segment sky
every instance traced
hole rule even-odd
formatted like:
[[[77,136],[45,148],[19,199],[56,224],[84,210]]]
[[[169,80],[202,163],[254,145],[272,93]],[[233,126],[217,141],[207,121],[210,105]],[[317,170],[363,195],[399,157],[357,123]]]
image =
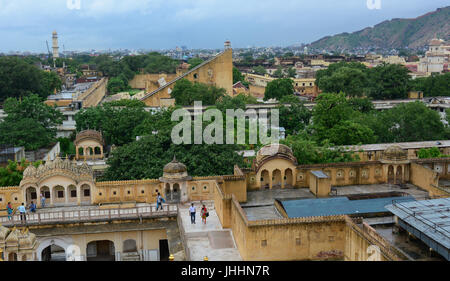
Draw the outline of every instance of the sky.
[[[413,18],[449,5],[449,0],[272,0],[0,0],[0,52],[19,51],[46,52],[46,39],[51,44],[51,35],[54,30],[58,31],[60,50],[74,51],[118,49],[170,49],[179,46],[210,49],[223,48],[224,40],[230,40],[233,48],[243,48],[253,46],[285,46],[302,43],[310,43],[325,36],[346,32],[352,32],[395,18]]]

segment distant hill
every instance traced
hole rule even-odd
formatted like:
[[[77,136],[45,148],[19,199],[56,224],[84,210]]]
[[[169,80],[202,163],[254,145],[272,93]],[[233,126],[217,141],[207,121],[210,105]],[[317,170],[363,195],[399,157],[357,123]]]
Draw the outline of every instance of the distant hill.
[[[332,36],[328,36],[321,39],[310,44],[309,47],[316,49],[323,49],[331,51],[336,50],[350,50],[358,48],[381,48],[385,49],[392,48],[405,48],[405,47],[417,49],[426,46],[430,40],[436,36],[441,39],[450,40],[450,6],[444,8],[440,8],[434,11],[413,19],[394,19],[385,21],[372,27],[369,27],[359,31],[351,33],[343,33]]]

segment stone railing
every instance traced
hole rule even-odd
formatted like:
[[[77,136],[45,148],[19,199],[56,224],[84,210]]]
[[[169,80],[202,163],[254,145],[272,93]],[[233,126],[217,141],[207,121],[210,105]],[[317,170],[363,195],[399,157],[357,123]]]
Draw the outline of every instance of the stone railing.
[[[61,223],[73,223],[99,221],[105,221],[131,219],[150,218],[177,216],[178,210],[177,205],[171,205],[163,205],[163,210],[156,211],[156,206],[145,206],[130,208],[97,209],[77,210],[67,210],[51,212],[32,213],[28,212],[26,215],[26,225],[41,225]],[[6,216],[0,218],[0,224],[6,226],[22,225],[21,219],[19,214],[15,214],[11,216],[11,220]]]

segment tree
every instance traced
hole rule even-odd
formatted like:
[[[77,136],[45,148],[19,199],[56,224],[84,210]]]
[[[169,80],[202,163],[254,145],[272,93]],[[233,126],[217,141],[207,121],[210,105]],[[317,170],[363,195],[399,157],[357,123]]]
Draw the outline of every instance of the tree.
[[[342,67],[334,71],[330,76],[326,76],[320,79],[318,83],[318,87],[325,92],[329,92],[334,93],[344,92],[348,96],[354,97],[357,96],[363,96],[367,82],[367,77],[365,72],[357,68]]]
[[[279,78],[283,78],[284,76],[283,69],[280,65],[275,72],[273,74],[274,77]]]
[[[405,67],[401,65],[395,64],[387,64],[383,63],[383,64],[369,70],[368,74],[370,78],[369,80],[368,95],[373,99],[379,100],[394,99],[402,99],[407,97],[408,93],[411,88],[411,78],[409,74],[409,70]]]
[[[22,158],[21,162],[17,162],[9,160],[8,161],[8,165],[5,167],[0,167],[0,187],[9,186],[18,186],[23,177],[23,172],[29,165],[33,165],[37,168],[41,163],[41,161],[38,161],[34,163],[31,163]]]
[[[422,148],[418,151],[417,155],[419,159],[436,158],[442,157],[443,156],[440,151],[439,148],[435,147],[431,147],[433,148],[427,148],[429,149]]]
[[[411,89],[418,91],[422,91],[426,97],[443,96],[450,96],[450,73],[443,74],[433,74],[429,77],[417,78],[411,81]]]
[[[122,78],[115,77],[113,77],[108,80],[107,89],[109,93],[115,94],[119,92],[126,91],[124,90],[128,89],[128,83],[121,79]]]
[[[8,98],[4,104],[4,110],[7,115],[0,124],[0,144],[10,144],[18,146],[24,146],[28,150],[34,150],[48,145],[55,140],[57,125],[62,124],[63,117],[62,113],[51,107],[43,103],[39,96],[33,94],[25,97],[20,101],[14,98]]]
[[[311,130],[312,128],[314,138],[320,143],[330,142],[335,145],[352,145],[362,143],[373,143],[375,139],[373,130],[362,122],[357,122],[361,119],[360,114],[352,108],[352,104],[346,99],[343,93],[338,94],[330,93],[325,93],[318,96],[316,105],[313,110]]]
[[[121,147],[117,148],[107,162],[109,166],[105,173],[104,180],[118,180],[133,179],[156,178],[162,176],[163,167],[172,160],[173,156],[186,165],[190,176],[204,176],[232,174],[234,165],[244,166],[243,158],[236,151],[241,150],[242,146],[236,145],[215,144],[211,145],[201,144],[202,145],[189,144],[174,145],[170,134],[174,124],[171,120],[171,114],[174,108],[170,108],[149,116],[135,131],[143,137],[138,141],[134,141]]]
[[[293,78],[295,78],[297,74],[296,69],[292,67],[289,67],[288,70],[288,77]]]
[[[316,142],[309,140],[303,135],[290,135],[285,139],[280,142],[290,147],[299,164],[309,164],[332,163],[347,162],[358,161],[359,157],[355,154],[351,152],[344,151],[342,147],[337,147],[331,148],[327,143],[322,146],[318,146]]]
[[[267,73],[266,69],[262,66],[257,66],[253,67],[253,72],[259,75],[265,75]]]
[[[13,97],[17,98],[26,96],[32,93],[36,94],[45,99],[49,95],[54,93],[54,89],[60,89],[61,85],[61,82],[58,76],[54,73],[42,71],[35,66],[26,62],[25,60],[17,57],[0,57],[0,103],[7,99],[9,97]]]
[[[282,78],[280,79],[276,79],[268,83],[265,89],[265,91],[264,100],[275,99],[280,100],[283,96],[293,95],[294,91],[294,85],[293,87],[294,82],[292,79],[286,78]]]
[[[175,104],[182,106],[189,106],[194,104],[194,101],[201,101],[205,105],[211,105],[215,104],[218,99],[226,95],[226,90],[222,88],[218,88],[212,85],[208,85],[201,83],[195,82],[193,83],[186,79],[181,79],[175,83],[175,85],[171,94],[172,97],[175,98]]]
[[[190,69],[192,69],[201,64],[204,62],[203,59],[199,58],[192,58],[188,60],[188,64],[190,64],[189,70]]]
[[[244,75],[235,67],[233,67],[233,84],[238,83],[236,82],[241,82],[244,86],[248,88],[249,86],[249,84],[247,80],[246,82]]]
[[[400,104],[391,109],[377,113],[372,120],[368,122],[369,127],[373,130],[378,138],[378,142],[386,143],[393,142],[429,141],[441,139],[447,137],[446,131],[444,125],[440,119],[439,113],[429,108],[423,103],[419,101],[408,103]]]
[[[132,142],[137,137],[133,130],[142,123],[149,114],[145,110],[143,105],[140,106],[135,104],[131,106],[123,106],[117,107],[110,104],[103,104],[102,106],[92,107],[80,110],[75,116],[76,126],[77,131],[80,131],[88,129],[92,129],[102,131],[104,139],[107,144],[120,146]]]
[[[310,121],[312,114],[310,110],[305,107],[303,102],[301,102],[297,97],[293,96],[286,96],[281,99],[280,103],[285,103],[289,100],[289,106],[281,105],[279,108],[280,126],[285,128],[287,135],[297,134],[306,128]]]

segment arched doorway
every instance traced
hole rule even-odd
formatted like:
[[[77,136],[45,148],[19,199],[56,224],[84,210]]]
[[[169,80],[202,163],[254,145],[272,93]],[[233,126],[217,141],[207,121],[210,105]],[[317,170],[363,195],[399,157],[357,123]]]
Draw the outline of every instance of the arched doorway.
[[[403,171],[402,166],[398,166],[397,168],[396,175],[396,184],[400,185],[401,184],[403,183]]]
[[[388,184],[392,184],[396,183],[394,181],[395,178],[394,173],[394,168],[391,164],[388,168]]]
[[[51,205],[50,204],[50,199],[51,195],[50,192],[50,188],[47,186],[42,186],[40,189],[41,194],[43,194],[46,200],[45,201],[45,206]],[[42,205],[42,199],[40,196],[39,200],[41,204],[41,207],[45,207],[43,206]]]
[[[285,170],[284,185],[285,188],[288,188],[293,187],[294,183],[293,185],[293,177],[292,170],[289,168]]]
[[[166,201],[171,201],[172,199],[172,193],[170,188],[170,184],[168,183],[166,183],[164,191]]]
[[[88,204],[92,203],[91,202],[91,190],[90,185],[86,184],[83,184],[80,189],[81,195],[80,193],[81,199],[81,203]]]
[[[28,206],[31,202],[32,200],[35,204],[39,203],[37,201],[37,193],[36,188],[32,187],[28,187],[27,189],[26,187],[26,193],[25,191],[26,199],[26,203]]]
[[[87,246],[87,261],[115,261],[115,249],[114,244],[112,241],[106,240],[103,240],[99,241],[93,241],[88,243]]]
[[[261,173],[261,189],[268,189],[270,188],[269,173],[267,170],[263,170]]]
[[[53,192],[53,202],[57,204],[61,204],[65,203],[65,188],[62,186],[58,185],[54,187]]]
[[[277,169],[273,171],[272,186],[273,189],[280,188],[281,188],[282,180],[281,175],[281,171]]]
[[[180,185],[177,183],[176,182],[173,186],[172,195],[172,202],[179,202],[180,200],[181,194]]]
[[[12,252],[10,253],[9,253],[8,257],[8,261],[17,261],[17,254],[13,252]]]
[[[75,204],[77,203],[77,198],[78,194],[77,193],[77,189],[75,185],[69,185],[68,188],[68,192],[67,196],[69,197],[68,200],[70,203]]]
[[[50,245],[43,250],[41,254],[41,260],[44,261],[66,261],[66,254],[64,248],[61,247],[57,245]]]

